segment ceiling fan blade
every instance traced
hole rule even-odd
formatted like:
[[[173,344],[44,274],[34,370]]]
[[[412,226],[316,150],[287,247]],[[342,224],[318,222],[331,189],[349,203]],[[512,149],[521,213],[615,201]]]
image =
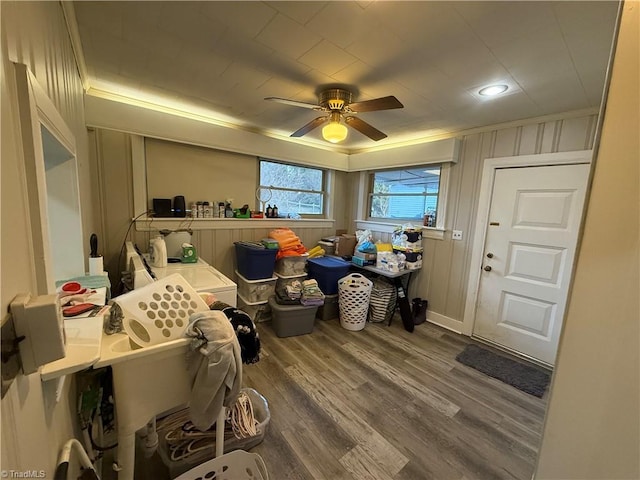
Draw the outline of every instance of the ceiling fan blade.
[[[327,115],[322,117],[318,117],[308,123],[290,135],[292,137],[300,137],[308,133],[312,130],[316,128],[328,120]]]
[[[389,96],[360,102],[351,103],[349,106],[350,110],[354,112],[365,112],[383,110],[395,109],[404,107],[402,103],[394,96]]]
[[[371,125],[357,117],[349,116],[345,118],[345,123],[356,130],[375,141],[377,141],[387,137],[388,136]]]
[[[276,97],[264,97],[265,100],[273,101],[284,104],[294,106],[311,109],[322,109],[319,105],[287,99]]]

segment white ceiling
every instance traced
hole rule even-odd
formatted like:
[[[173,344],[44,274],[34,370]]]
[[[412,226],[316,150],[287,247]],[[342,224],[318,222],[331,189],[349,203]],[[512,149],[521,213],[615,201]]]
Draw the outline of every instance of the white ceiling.
[[[315,104],[318,87],[336,84],[352,88],[358,101],[393,95],[405,105],[403,109],[362,113],[358,117],[386,133],[389,137],[376,143],[351,128],[348,139],[338,147],[352,151],[527,118],[597,107],[600,103],[618,8],[617,1],[499,2],[366,1],[202,2],[79,2],[74,4],[91,92],[104,91],[159,103],[180,102],[181,106],[241,127],[271,135],[286,136],[319,115],[312,110],[265,101],[263,97],[278,96]],[[490,99],[478,96],[477,89],[493,82],[511,86],[507,94]],[[325,146],[319,127],[297,141]]]

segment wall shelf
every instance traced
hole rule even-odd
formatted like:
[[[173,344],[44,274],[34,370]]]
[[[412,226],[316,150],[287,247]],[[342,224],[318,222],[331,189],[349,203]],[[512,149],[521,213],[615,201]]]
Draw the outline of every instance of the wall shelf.
[[[333,228],[335,220],[331,219],[313,219],[265,218],[261,219],[257,218],[252,219],[228,218],[191,218],[187,217],[175,218],[167,218],[141,217],[135,221],[137,231],[149,231],[185,229],[198,230],[225,229],[249,229],[264,228],[271,229],[281,227],[288,227],[292,229],[299,228]]]
[[[71,319],[65,319],[64,324],[67,340],[65,357],[61,359],[47,364],[42,367],[40,372],[41,380],[46,381],[55,379],[65,375],[75,373],[90,367],[100,359],[103,322],[103,315],[98,315],[94,317]]]

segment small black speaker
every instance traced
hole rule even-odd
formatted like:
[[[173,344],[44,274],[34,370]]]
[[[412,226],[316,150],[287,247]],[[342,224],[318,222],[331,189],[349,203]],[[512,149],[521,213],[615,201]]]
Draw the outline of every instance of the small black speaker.
[[[157,198],[153,198],[153,211],[155,217],[169,217],[173,216],[171,205],[171,199]]]
[[[183,196],[175,196],[173,202],[173,211],[174,217],[186,217],[186,208],[185,197]]]

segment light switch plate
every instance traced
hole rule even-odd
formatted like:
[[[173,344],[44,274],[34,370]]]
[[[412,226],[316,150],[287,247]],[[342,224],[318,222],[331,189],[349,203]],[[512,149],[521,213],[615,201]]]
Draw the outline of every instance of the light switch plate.
[[[452,233],[452,239],[455,240],[462,240],[463,236],[463,232],[460,230],[453,230]]]

